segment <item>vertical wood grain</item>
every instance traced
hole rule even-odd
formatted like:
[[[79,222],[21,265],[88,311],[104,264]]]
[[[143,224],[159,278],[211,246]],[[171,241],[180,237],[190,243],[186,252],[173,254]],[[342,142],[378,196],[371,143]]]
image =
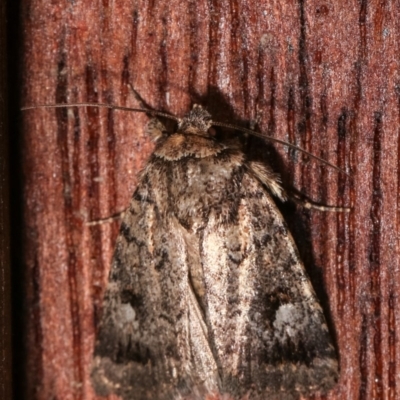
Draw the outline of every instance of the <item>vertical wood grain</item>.
[[[11,321],[11,274],[10,251],[10,205],[9,201],[10,191],[9,148],[9,128],[8,79],[7,34],[7,13],[6,2],[0,3],[0,60],[2,60],[0,64],[0,398],[11,398],[12,394],[12,373],[11,369],[12,363],[11,336],[12,338]]]
[[[399,221],[400,81],[399,76],[400,8],[397,2],[359,1],[340,2],[227,0],[217,1],[133,1],[61,1],[24,0],[22,14],[24,33],[24,77],[23,104],[90,102],[137,106],[127,84],[131,83],[151,107],[182,116],[195,101],[204,104],[216,119],[248,126],[255,121],[260,131],[294,143],[350,172],[349,178],[282,147],[260,147],[260,143],[250,139],[250,151],[281,169],[286,185],[294,187],[321,204],[351,205],[351,214],[331,214],[284,207],[284,212],[329,320],[340,357],[341,379],[326,399],[396,399],[400,397],[399,348]],[[118,223],[88,228],[85,222],[114,214],[127,206],[140,170],[153,147],[142,132],[147,118],[143,115],[91,108],[25,111],[23,165],[25,178],[26,298],[26,326],[28,353],[26,399],[96,399],[88,377],[93,343]]]

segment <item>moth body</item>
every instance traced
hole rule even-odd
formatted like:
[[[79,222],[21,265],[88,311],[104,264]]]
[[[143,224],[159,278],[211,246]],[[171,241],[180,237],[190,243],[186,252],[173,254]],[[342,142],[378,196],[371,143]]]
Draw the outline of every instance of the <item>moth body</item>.
[[[92,380],[98,394],[116,393],[126,400],[202,398],[208,393],[216,392],[228,394],[237,400],[248,394],[250,399],[296,399],[302,394],[328,391],[338,380],[338,362],[324,316],[290,233],[272,197],[286,198],[278,177],[267,165],[249,161],[238,146],[217,141],[209,131],[212,122],[209,114],[198,105],[179,123],[177,132],[167,136],[160,131],[152,136],[158,141],[155,150],[141,175],[140,181],[122,221],[117,241],[95,346]]]

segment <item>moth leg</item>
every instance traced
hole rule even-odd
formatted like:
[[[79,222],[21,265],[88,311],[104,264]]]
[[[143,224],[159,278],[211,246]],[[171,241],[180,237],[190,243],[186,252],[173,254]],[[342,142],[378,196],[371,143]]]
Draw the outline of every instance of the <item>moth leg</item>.
[[[249,121],[249,129],[253,131],[256,131],[257,127],[259,127],[261,122],[262,122],[264,109],[259,107],[260,106],[256,106],[255,114],[255,118]]]
[[[291,192],[289,196],[292,201],[306,209],[313,209],[326,212],[350,212],[351,209],[349,207],[345,207],[329,206],[316,204],[312,202],[311,202],[298,194],[293,192]]]
[[[275,173],[269,166],[258,162],[250,162],[249,167],[255,176],[270,190],[272,194],[283,202],[290,198],[290,200],[306,209],[313,209],[326,212],[349,212],[351,208],[345,207],[341,207],[321,205],[313,203],[296,193],[292,191],[288,194],[281,185],[281,180],[279,174]]]
[[[129,87],[133,94],[135,98],[138,102],[141,108],[142,108],[145,110],[152,110],[152,109],[145,101],[140,95],[134,88],[132,85],[133,84],[128,83]]]
[[[269,166],[259,162],[252,161],[248,163],[248,167],[258,180],[262,182],[271,192],[272,194],[283,202],[287,200],[288,196],[281,184],[281,180],[280,175],[274,172]]]
[[[155,142],[159,140],[162,136],[168,132],[164,124],[157,118],[152,117],[147,124],[145,130],[145,134],[151,138],[151,140]],[[129,86],[131,90],[139,104],[142,109],[152,111],[152,109],[144,100],[129,82]]]
[[[147,124],[145,130],[145,134],[150,137],[152,141],[156,142],[167,133],[167,130],[164,124],[157,118],[151,118],[149,122]]]
[[[124,210],[113,215],[109,217],[103,218],[97,220],[86,222],[85,226],[91,226],[102,225],[108,223],[110,223],[118,219],[122,219],[127,209]]]

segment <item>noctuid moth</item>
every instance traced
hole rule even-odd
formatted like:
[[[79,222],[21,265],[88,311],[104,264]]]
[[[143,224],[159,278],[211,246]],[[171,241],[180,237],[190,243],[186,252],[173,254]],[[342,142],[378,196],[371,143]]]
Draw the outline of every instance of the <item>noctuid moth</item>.
[[[121,223],[104,300],[102,317],[97,333],[91,377],[94,388],[99,395],[118,394],[125,400],[204,398],[207,393],[229,394],[234,399],[293,399],[316,392],[325,393],[335,385],[338,377],[338,360],[324,316],[288,228],[273,199],[287,200],[279,176],[267,165],[249,160],[236,143],[217,141],[210,130],[211,125],[230,126],[213,122],[209,113],[197,104],[184,118],[179,119],[175,133],[168,134],[160,122],[152,120],[148,129],[156,143],[155,150],[141,174],[139,183]],[[175,118],[152,110],[134,109],[152,114]]]

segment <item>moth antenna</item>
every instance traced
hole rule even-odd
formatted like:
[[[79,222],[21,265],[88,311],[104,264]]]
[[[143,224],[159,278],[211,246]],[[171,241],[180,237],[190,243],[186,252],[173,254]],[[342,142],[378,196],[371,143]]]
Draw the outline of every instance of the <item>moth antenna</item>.
[[[281,144],[283,145],[301,152],[305,154],[311,158],[315,159],[322,163],[327,165],[339,172],[343,173],[348,176],[351,176],[347,172],[338,167],[322,158],[319,157],[307,151],[288,142],[269,136],[267,136],[252,130],[234,125],[220,122],[216,121],[212,121],[212,126],[217,126],[241,131],[247,133],[265,140]]]
[[[43,104],[32,106],[26,106],[21,108],[21,110],[30,110],[40,108],[59,108],[82,107],[91,107],[106,108],[123,111],[136,112],[140,112],[156,116],[162,117],[179,122],[180,120],[179,118],[169,114],[149,109],[144,109],[125,107],[108,104],[96,103],[72,103],[68,104]]]
[[[168,119],[173,120],[179,123],[181,119],[170,114],[165,113],[147,108],[135,108],[112,105],[113,104],[93,103],[71,103],[69,104],[41,104],[33,106],[26,106],[21,108],[23,111],[41,108],[59,108],[82,107],[92,107],[105,108],[123,111],[134,112],[140,112]],[[307,151],[288,142],[269,136],[267,136],[252,130],[234,125],[216,121],[212,121],[212,126],[217,126],[230,129],[238,130],[242,132],[247,133],[259,138],[280,144],[301,152],[314,159],[348,176],[350,176],[347,172],[325,160]],[[140,103],[145,107],[145,105],[139,94],[135,90],[131,85],[131,89]]]

